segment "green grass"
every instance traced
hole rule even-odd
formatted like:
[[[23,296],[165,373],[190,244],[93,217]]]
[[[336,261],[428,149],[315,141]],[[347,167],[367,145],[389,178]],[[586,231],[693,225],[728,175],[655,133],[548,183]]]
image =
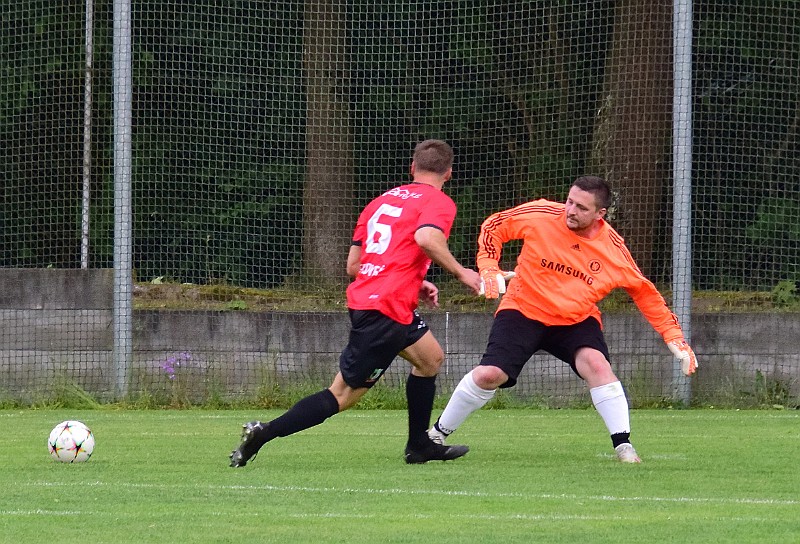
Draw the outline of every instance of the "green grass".
[[[134,297],[134,307],[139,310],[165,310],[268,311],[296,312],[311,311],[344,311],[343,301],[346,284],[324,287],[314,286],[313,281],[308,279],[272,289],[246,288],[224,284],[199,285],[173,282],[163,278],[155,278],[151,281],[137,282]],[[694,291],[692,304],[694,311],[707,313],[800,311],[800,295],[795,281],[781,281],[770,291]],[[492,312],[496,306],[496,301],[488,301],[482,297],[467,294],[465,287],[451,276],[433,279],[440,291],[440,310],[425,309],[426,314],[438,311]],[[637,311],[629,295],[622,290],[615,290],[599,304],[603,312],[628,311]],[[660,290],[667,300],[671,300],[671,292],[665,287]]]
[[[407,466],[401,456],[407,428],[404,410],[362,410],[346,412],[313,429],[268,444],[253,463],[239,470],[227,467],[227,454],[237,442],[242,421],[275,417],[282,411],[126,410],[108,408],[96,410],[0,410],[5,435],[0,478],[0,542],[184,543],[300,542],[519,543],[798,542],[800,538],[800,413],[795,411],[633,410],[634,442],[645,463],[625,466],[612,460],[610,442],[595,410],[483,410],[473,415],[456,436],[473,449],[465,458],[452,462]],[[93,458],[85,464],[69,465],[52,462],[45,447],[50,428],[63,419],[81,419],[94,429],[97,443]]]

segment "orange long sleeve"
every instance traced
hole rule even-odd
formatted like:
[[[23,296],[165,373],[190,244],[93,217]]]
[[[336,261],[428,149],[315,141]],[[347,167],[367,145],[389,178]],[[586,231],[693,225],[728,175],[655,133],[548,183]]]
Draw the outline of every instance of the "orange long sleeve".
[[[504,243],[521,238],[523,244],[515,268],[516,276],[510,283],[498,309],[516,309],[528,317],[548,325],[565,325],[577,323],[592,315],[602,324],[601,315],[596,304],[616,288],[624,288],[653,328],[668,342],[683,335],[676,316],[670,311],[658,290],[640,271],[620,235],[604,220],[599,233],[590,239],[578,236],[566,226],[564,204],[541,199],[490,215],[482,224],[478,242],[477,264],[479,268],[498,265]]]

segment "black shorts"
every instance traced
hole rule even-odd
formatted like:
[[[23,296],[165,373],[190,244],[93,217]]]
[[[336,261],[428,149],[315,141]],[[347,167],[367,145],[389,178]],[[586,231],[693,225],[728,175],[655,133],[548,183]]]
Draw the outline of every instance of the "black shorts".
[[[341,353],[339,365],[345,383],[353,388],[372,387],[381,377],[398,354],[409,346],[417,342],[429,329],[427,325],[415,311],[412,323],[408,325],[402,324],[375,310],[350,310],[351,327],[348,344]]]
[[[508,381],[500,387],[506,388],[514,386],[525,364],[538,350],[543,350],[569,364],[575,374],[579,376],[575,364],[575,354],[580,347],[588,347],[599,350],[609,362],[610,357],[599,322],[593,316],[573,325],[557,326],[549,326],[526,317],[517,310],[502,310],[496,314],[490,333],[487,348],[479,364],[495,366],[504,371],[509,377]]]

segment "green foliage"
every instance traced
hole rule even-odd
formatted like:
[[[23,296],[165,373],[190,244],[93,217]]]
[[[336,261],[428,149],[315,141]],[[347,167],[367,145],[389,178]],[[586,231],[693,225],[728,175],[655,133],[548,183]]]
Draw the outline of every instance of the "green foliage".
[[[366,410],[403,410],[407,407],[407,402],[405,394],[405,387],[395,387],[387,386],[379,382],[368,392],[367,392],[353,409]]]
[[[152,409],[156,409],[166,407],[165,402],[161,400],[148,389],[141,389],[118,404],[125,409],[137,409],[141,410]]]
[[[251,406],[263,409],[287,409],[303,398],[321,390],[323,386],[317,384],[309,381],[304,383],[280,384],[270,379],[264,379],[259,386],[254,398],[241,404],[245,406]]]
[[[757,406],[778,408],[789,407],[796,407],[800,406],[800,399],[792,397],[791,391],[792,389],[791,384],[777,378],[769,376],[757,369],[756,373],[754,387],[752,392],[744,392],[744,396],[752,396],[753,399]]]
[[[319,40],[336,38],[347,46],[339,58],[329,47],[318,60],[343,59],[321,104],[341,103],[343,113],[330,124],[352,141],[352,170],[341,174],[354,181],[353,206],[406,178],[410,149],[423,137],[444,137],[457,148],[454,176],[449,188],[461,211],[450,242],[459,260],[473,261],[478,226],[489,213],[538,197],[561,199],[569,180],[604,163],[592,153],[613,144],[598,126],[598,112],[607,112],[615,30],[631,22],[611,2],[502,3],[479,0],[465,4],[429,4],[385,0],[369,3],[343,3],[335,14],[345,27]],[[273,288],[304,272],[303,231],[320,228],[348,234],[355,217],[350,205],[330,211],[326,224],[316,224],[303,205],[310,157],[323,164],[335,151],[316,147],[306,126],[315,112],[306,73],[310,38],[303,34],[306,1],[283,1],[267,13],[256,3],[240,1],[179,3],[154,0],[138,5],[133,55],[134,115],[133,251],[140,278],[164,276],[171,281]],[[795,117],[797,58],[785,51],[798,51],[800,14],[794,2],[771,4],[749,0],[735,4],[701,1],[696,4],[693,85],[693,261],[696,289],[768,290],[781,281],[796,281],[798,232],[797,133],[789,121]],[[75,173],[83,163],[85,35],[82,3],[10,1],[0,33],[0,179],[4,180],[0,202],[0,266],[77,266],[82,193]],[[112,265],[114,218],[112,2],[95,2],[90,232],[92,265]],[[657,264],[669,262],[669,240],[655,250]],[[660,179],[664,210],[669,209],[670,178]],[[670,283],[669,266],[656,266],[656,282]],[[648,226],[654,232],[665,231],[668,212]],[[436,33],[419,22],[436,20]],[[635,124],[635,119],[618,118],[617,125]]]
[[[772,289],[772,300],[774,305],[779,308],[791,306],[800,302],[800,297],[798,293],[797,282],[791,281],[781,281]]]
[[[11,395],[0,389],[0,410],[8,410],[22,407],[22,403]]]
[[[231,310],[245,310],[248,308],[246,302],[242,300],[234,300],[226,303],[226,309]]]
[[[780,410],[800,408],[800,394],[798,394],[798,381],[794,376],[776,372],[767,372],[759,369],[753,374],[728,374],[712,387],[706,387],[693,392],[692,404],[697,407]]]
[[[748,227],[747,232],[748,236],[754,243],[763,244],[773,240],[783,238],[795,242],[800,242],[800,223],[796,221],[798,207],[800,207],[800,202],[787,198],[770,197],[761,201],[755,221]]]
[[[39,408],[57,408],[83,410],[100,408],[101,403],[77,384],[69,378],[63,375],[59,375],[53,381],[46,391],[41,391],[38,395],[38,399],[33,402],[33,406]]]

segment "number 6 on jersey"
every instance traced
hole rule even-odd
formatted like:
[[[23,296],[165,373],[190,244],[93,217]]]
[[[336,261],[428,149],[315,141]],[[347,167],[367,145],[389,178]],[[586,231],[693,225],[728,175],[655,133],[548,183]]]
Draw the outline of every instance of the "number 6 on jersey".
[[[367,228],[368,236],[365,251],[367,253],[383,254],[387,250],[392,238],[392,234],[391,225],[379,222],[382,215],[386,215],[397,218],[401,215],[403,209],[384,203],[376,210],[367,223]]]

